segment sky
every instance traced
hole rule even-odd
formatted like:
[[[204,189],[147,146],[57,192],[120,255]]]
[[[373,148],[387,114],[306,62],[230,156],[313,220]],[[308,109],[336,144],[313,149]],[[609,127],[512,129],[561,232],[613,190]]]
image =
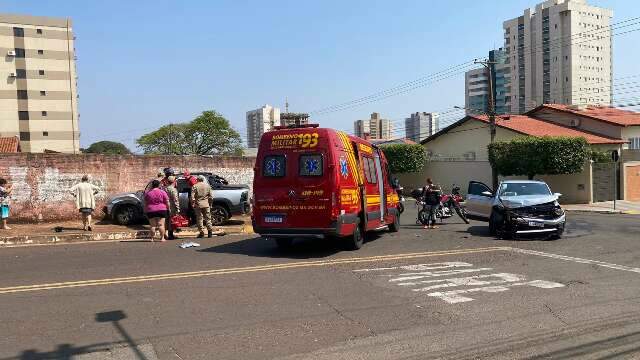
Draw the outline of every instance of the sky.
[[[448,78],[399,95],[371,102],[365,101],[343,111],[315,114],[318,110],[364,97],[486,55],[490,49],[502,46],[502,21],[522,15],[525,8],[535,6],[536,1],[520,0],[406,0],[401,2],[376,0],[339,0],[305,1],[283,0],[192,0],[188,1],[148,0],[127,1],[45,0],[0,0],[0,12],[72,18],[76,38],[81,144],[84,148],[97,140],[121,141],[134,150],[136,138],[165,124],[190,121],[202,111],[213,109],[224,115],[242,137],[246,137],[245,113],[268,103],[283,109],[286,96],[293,112],[310,112],[312,121],[327,127],[353,132],[353,121],[368,118],[372,111],[398,122],[396,127],[403,128],[402,119],[417,111],[448,113],[442,116],[445,122],[456,121],[460,113],[451,112],[454,106],[464,106],[464,74],[458,71]],[[614,37],[614,78],[638,74],[640,32]],[[640,2],[636,0],[588,0],[589,4],[614,9],[614,23],[640,16]]]

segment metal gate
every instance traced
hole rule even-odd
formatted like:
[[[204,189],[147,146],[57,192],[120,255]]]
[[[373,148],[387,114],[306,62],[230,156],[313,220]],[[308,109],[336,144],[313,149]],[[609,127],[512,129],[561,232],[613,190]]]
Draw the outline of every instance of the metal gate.
[[[592,174],[593,202],[612,201],[614,197],[619,198],[615,195],[616,188],[614,184],[615,179],[619,179],[619,174],[614,175],[614,171],[616,163],[610,162],[606,163],[592,163]]]

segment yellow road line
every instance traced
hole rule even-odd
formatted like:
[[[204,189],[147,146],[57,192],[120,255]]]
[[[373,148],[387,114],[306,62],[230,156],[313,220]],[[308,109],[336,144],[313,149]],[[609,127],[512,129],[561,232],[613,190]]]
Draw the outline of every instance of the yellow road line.
[[[356,258],[310,261],[255,266],[236,268],[216,269],[197,271],[127,277],[52,283],[8,287],[0,288],[0,294],[4,294],[81,287],[143,282],[209,276],[268,271],[287,269],[361,263],[411,259],[450,255],[454,255],[500,251],[509,251],[510,247],[489,247],[485,248],[477,248],[454,250],[387,255]]]

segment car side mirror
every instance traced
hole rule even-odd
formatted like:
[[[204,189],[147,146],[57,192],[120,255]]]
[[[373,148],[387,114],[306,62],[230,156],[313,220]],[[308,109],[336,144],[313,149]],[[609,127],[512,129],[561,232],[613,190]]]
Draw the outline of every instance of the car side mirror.
[[[487,197],[493,197],[493,193],[489,191],[485,191],[480,194]]]
[[[563,195],[560,193],[554,193],[554,197],[555,195],[558,199],[559,198]]]

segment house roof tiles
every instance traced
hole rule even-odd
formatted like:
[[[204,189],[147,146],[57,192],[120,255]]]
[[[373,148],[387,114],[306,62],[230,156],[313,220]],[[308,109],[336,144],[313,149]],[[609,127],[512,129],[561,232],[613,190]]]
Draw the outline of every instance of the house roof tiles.
[[[0,153],[15,153],[20,152],[19,139],[16,137],[0,137]]]

